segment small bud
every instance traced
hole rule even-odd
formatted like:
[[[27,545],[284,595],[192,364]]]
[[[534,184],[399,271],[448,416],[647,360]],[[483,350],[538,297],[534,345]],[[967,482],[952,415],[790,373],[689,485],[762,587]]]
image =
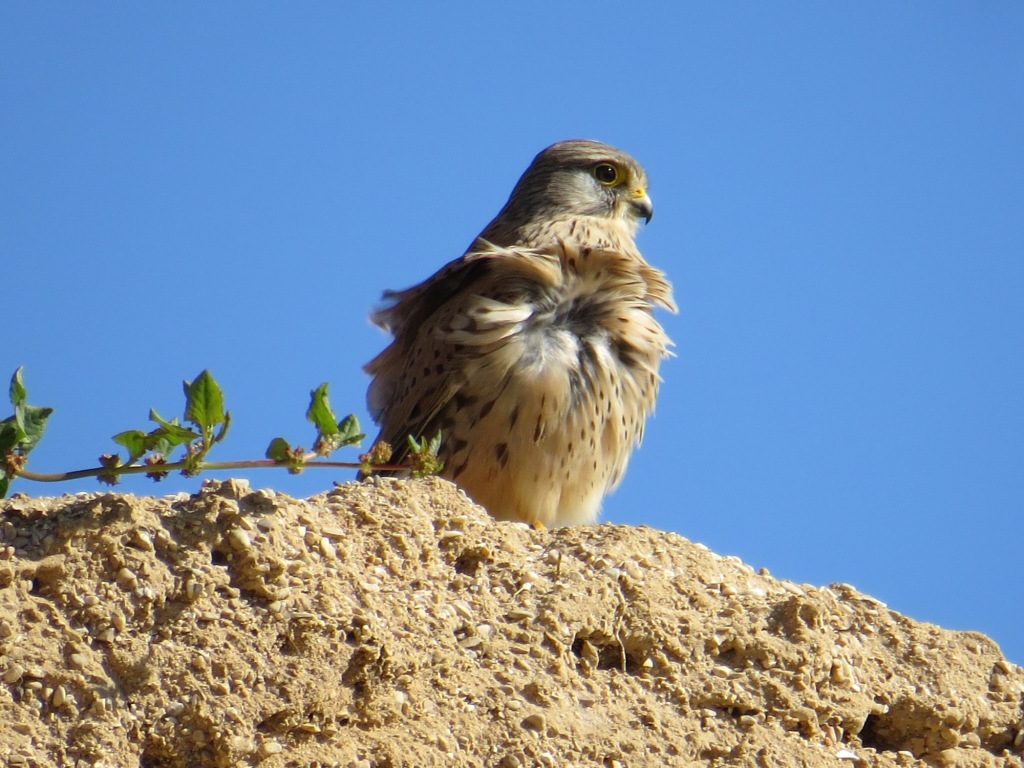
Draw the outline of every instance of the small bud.
[[[364,474],[369,474],[375,466],[385,465],[389,463],[393,454],[393,450],[390,444],[385,441],[379,441],[371,447],[369,452],[360,455],[361,469]]]
[[[145,458],[144,463],[148,466],[161,466],[167,463],[165,456],[160,453],[153,453]],[[146,477],[155,481],[160,481],[167,477],[170,472],[158,470],[146,473]]]
[[[12,451],[7,452],[4,457],[4,470],[8,477],[14,477],[24,468],[27,462],[27,458],[23,453]]]
[[[99,464],[105,469],[116,469],[122,465],[122,461],[119,454],[104,454],[99,457]],[[97,479],[102,483],[110,485],[117,485],[120,481],[117,472],[109,472],[98,475]]]

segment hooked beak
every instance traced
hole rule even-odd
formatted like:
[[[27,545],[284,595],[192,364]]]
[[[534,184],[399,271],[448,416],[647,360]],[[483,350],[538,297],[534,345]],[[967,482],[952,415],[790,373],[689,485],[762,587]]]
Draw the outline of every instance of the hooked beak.
[[[633,192],[629,202],[637,212],[638,216],[642,216],[645,220],[645,223],[649,223],[653,217],[654,210],[652,201],[643,188],[639,188]]]

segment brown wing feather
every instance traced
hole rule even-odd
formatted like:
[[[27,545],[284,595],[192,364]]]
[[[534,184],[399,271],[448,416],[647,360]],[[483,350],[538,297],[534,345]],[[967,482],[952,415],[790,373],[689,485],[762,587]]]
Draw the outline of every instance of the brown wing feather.
[[[406,290],[384,294],[390,304],[374,313],[371,319],[394,334],[394,341],[363,369],[373,377],[367,395],[368,409],[381,428],[378,440],[387,441],[393,448],[392,463],[402,463],[408,455],[407,435],[431,437],[445,426],[439,414],[457,397],[469,379],[465,357],[477,357],[481,346],[500,347],[529,313],[529,304],[518,300],[560,279],[559,254],[528,249],[505,249],[487,245],[485,250],[469,253],[448,265],[427,281]]]

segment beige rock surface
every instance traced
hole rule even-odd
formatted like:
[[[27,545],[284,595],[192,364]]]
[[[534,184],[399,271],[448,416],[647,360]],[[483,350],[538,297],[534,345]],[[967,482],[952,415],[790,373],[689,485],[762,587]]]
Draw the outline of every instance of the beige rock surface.
[[[266,766],[689,766],[1017,766],[1023,765],[1024,674],[988,638],[914,622],[848,586],[815,587],[782,582],[670,533],[611,525],[543,531],[492,520],[447,482],[430,479],[352,484],[304,501],[250,489],[244,482],[212,483],[193,497],[143,498],[113,494],[9,499],[0,507],[0,760],[9,766]]]

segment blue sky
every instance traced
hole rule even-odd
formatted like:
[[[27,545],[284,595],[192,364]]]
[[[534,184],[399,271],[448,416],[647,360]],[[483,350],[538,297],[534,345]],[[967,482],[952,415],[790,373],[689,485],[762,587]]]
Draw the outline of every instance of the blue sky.
[[[1024,511],[1024,6],[1018,3],[514,3],[355,4],[309,3],[52,4],[8,1],[0,11],[0,279],[7,308],[0,377],[23,364],[32,402],[57,408],[30,467],[45,472],[93,465],[116,431],[145,427],[150,406],[168,417],[181,411],[180,381],[210,367],[226,391],[235,427],[213,458],[255,458],[277,434],[308,445],[307,392],[327,380],[338,412],[355,411],[369,429],[362,367],[387,341],[366,319],[383,290],[417,283],[463,250],[500,207],[534,153],[556,140],[587,136],[623,147],[647,166],[657,214],[638,242],[674,282],[681,314],[662,317],[679,355],[666,364],[659,410],[620,490],[606,501],[604,520],[671,530],[799,583],[848,582],[913,618],[990,634],[1016,663],[1024,662],[1021,572]],[[253,485],[307,496],[350,474],[249,472]],[[174,478],[159,486],[136,479],[121,487],[136,494],[195,490],[199,481]],[[19,482],[14,489],[36,494],[97,489],[84,481],[52,486]]]

